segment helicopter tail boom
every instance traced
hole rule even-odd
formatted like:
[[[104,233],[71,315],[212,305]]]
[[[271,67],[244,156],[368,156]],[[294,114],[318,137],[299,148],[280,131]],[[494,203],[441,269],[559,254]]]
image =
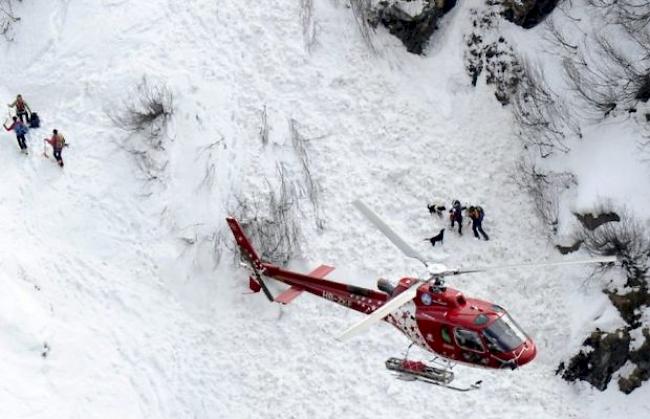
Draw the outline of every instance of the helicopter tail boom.
[[[258,292],[262,290],[268,299],[273,302],[274,298],[270,291],[262,279],[262,275],[266,269],[264,264],[257,254],[250,241],[245,234],[241,226],[235,218],[231,217],[227,217],[226,220],[234,236],[241,251],[242,256],[248,261],[248,264],[243,264],[252,271],[252,275],[249,278],[249,288],[254,292]]]

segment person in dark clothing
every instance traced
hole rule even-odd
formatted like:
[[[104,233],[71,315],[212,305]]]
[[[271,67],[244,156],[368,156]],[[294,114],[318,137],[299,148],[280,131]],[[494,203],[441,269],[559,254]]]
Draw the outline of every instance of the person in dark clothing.
[[[482,227],[482,223],[484,216],[484,212],[481,206],[470,206],[468,210],[468,215],[472,221],[472,228],[474,235],[477,239],[480,239],[479,232],[486,241],[490,239],[484,231]]]
[[[26,101],[22,97],[19,93],[16,98],[14,102],[7,106],[16,108],[16,116],[24,123],[29,121],[29,115],[32,113],[30,108]],[[28,113],[29,110],[29,114]]]
[[[454,229],[454,222],[458,223],[458,233],[462,236],[462,226],[463,220],[462,211],[466,209],[466,207],[461,206],[460,201],[454,200],[452,204],[452,208],[449,212],[450,214],[451,228]]]
[[[3,125],[6,131],[13,131],[15,132],[19,147],[23,153],[27,153],[27,149],[25,135],[28,130],[26,126],[15,116],[13,118],[12,116],[13,122],[8,128],[4,122]]]
[[[57,129],[54,129],[52,137],[49,139],[44,139],[44,141],[48,143],[52,146],[53,150],[53,155],[60,167],[64,166],[61,153],[63,148],[65,145],[65,139],[63,135],[59,134]]]

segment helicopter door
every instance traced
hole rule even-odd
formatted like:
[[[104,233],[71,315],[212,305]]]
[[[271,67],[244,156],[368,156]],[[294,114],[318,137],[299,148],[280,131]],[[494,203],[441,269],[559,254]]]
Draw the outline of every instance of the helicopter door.
[[[467,362],[475,364],[486,364],[489,360],[484,346],[479,334],[476,332],[470,330],[459,328],[454,328],[454,336],[457,343],[461,350],[461,359]]]

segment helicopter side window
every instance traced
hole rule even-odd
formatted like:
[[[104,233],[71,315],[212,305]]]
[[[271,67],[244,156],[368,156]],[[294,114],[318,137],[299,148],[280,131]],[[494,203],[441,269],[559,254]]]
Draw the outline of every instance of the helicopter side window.
[[[458,344],[461,348],[472,351],[479,352],[484,352],[485,350],[482,342],[478,334],[478,333],[468,330],[457,328],[455,330],[455,337]]]
[[[452,342],[448,327],[446,326],[441,326],[441,336],[443,341],[448,344],[452,344]]]

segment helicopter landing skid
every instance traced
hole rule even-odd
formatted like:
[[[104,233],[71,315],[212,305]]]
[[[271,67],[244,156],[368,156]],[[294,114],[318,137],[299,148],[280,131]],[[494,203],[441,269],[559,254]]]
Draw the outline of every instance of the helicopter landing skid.
[[[450,389],[463,392],[479,389],[482,381],[479,381],[467,387],[459,387],[451,384],[454,379],[454,373],[450,370],[431,367],[420,361],[412,361],[407,359],[393,358],[389,358],[385,364],[387,369],[398,373],[398,378],[407,381],[413,381],[418,380]]]

